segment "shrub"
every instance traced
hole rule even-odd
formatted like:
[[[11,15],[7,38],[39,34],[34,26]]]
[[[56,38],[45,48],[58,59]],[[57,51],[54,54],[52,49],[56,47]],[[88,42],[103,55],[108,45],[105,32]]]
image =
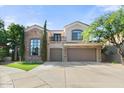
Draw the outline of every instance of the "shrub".
[[[102,49],[102,53],[106,55],[113,55],[117,53],[117,49],[113,46],[106,46]]]
[[[7,49],[5,48],[0,48],[0,61],[3,61],[3,58],[7,56],[8,52],[7,54]]]
[[[27,64],[41,64],[45,62],[41,61],[22,61],[22,63]]]

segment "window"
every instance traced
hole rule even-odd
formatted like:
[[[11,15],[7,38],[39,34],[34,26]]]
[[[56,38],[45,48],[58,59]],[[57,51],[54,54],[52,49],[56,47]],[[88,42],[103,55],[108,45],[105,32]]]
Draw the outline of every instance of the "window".
[[[81,32],[82,34],[82,30],[73,30],[72,33],[72,40],[81,40],[82,39]]]
[[[40,55],[40,39],[32,39],[30,45],[30,55]]]
[[[61,34],[54,34],[54,41],[61,41]]]

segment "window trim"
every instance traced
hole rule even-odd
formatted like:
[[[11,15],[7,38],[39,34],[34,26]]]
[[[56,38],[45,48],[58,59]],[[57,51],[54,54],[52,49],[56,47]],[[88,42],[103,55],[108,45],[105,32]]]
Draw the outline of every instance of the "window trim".
[[[41,43],[41,39],[39,38],[32,38],[30,39],[29,48],[29,56],[40,56],[41,54],[42,53],[40,52],[40,54],[38,55],[31,55],[31,40],[40,40],[40,49],[39,47],[40,50],[41,52]]]
[[[84,39],[80,38],[82,39],[74,39],[73,36],[74,31],[80,31],[82,34],[83,30],[79,29],[73,29],[71,32],[72,37],[71,35],[72,40],[71,38],[71,40],[80,41]]]
[[[61,41],[62,40],[61,33],[55,33],[53,34],[53,39],[54,41]],[[57,36],[57,40],[55,40],[55,34]],[[60,36],[60,38],[58,39],[58,36]],[[60,40],[59,40],[60,39]]]

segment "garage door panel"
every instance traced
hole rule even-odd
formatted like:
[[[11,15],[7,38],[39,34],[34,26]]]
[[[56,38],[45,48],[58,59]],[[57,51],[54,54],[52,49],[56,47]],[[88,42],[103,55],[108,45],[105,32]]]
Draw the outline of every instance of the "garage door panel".
[[[69,48],[68,47],[67,52],[68,61],[96,61],[96,49],[94,48]]]
[[[50,61],[62,61],[62,48],[50,48]]]

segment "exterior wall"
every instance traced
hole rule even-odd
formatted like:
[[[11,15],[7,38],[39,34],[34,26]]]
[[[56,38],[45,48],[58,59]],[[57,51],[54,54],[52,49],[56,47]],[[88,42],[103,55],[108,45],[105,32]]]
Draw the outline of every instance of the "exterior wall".
[[[76,42],[82,42],[82,40],[72,40],[72,30],[77,29],[79,29],[83,31],[89,26],[78,22],[74,22],[76,23],[73,23],[67,26],[65,26],[64,31],[62,30],[50,30],[48,34],[48,42],[50,42],[50,41],[49,37],[53,36],[54,33],[60,33],[62,37],[63,35],[65,37],[65,41],[63,42],[73,42],[71,43]]]
[[[64,38],[65,34],[63,30],[49,30],[48,32],[47,41],[48,39],[48,44],[52,43],[56,43],[55,41],[51,41],[50,38],[50,37],[54,36],[54,32],[55,33],[59,34],[57,33],[61,34],[62,38],[63,36]],[[62,43],[60,41],[58,42],[57,43]]]
[[[96,50],[96,56],[97,62],[101,62],[102,61],[101,57],[102,59],[101,52],[101,48],[97,47]]]
[[[76,41],[72,40],[72,30],[77,29],[79,29],[83,31],[89,26],[79,23],[75,23],[75,24],[70,25],[66,27],[65,28],[64,30],[66,38],[66,42],[81,42],[83,41],[78,41],[80,40]]]
[[[72,40],[72,30],[77,29],[79,29],[83,31],[89,26],[84,24],[83,24],[79,22],[74,22],[76,23],[73,23],[69,25],[65,26],[64,31],[53,31],[55,30],[49,31],[48,36],[48,62],[50,59],[50,48],[62,48],[62,60],[63,62],[67,62],[67,48],[70,48],[68,47],[65,47],[64,44],[69,43],[74,43],[75,42],[84,44],[83,43],[83,42],[79,40],[76,41]],[[96,50],[96,58],[97,62],[101,62],[101,47],[87,46],[85,47],[85,45],[79,46],[77,44],[76,48],[81,48],[79,47],[83,48],[95,48]],[[62,35],[60,36],[65,36],[66,40],[65,38],[65,41],[54,42],[56,41],[52,42],[50,41],[49,37],[53,36],[54,33],[59,33]],[[71,48],[71,45],[70,47]]]
[[[78,22],[77,23],[73,23],[69,25],[65,26],[64,30],[48,30],[47,37],[48,43],[47,52],[48,56],[47,57],[48,61],[50,61],[50,48],[62,48],[62,60],[63,62],[67,62],[67,48],[71,47],[72,46],[67,47],[63,44],[66,44],[70,42],[76,44],[73,42],[77,42],[82,44],[84,45],[79,46],[81,45],[76,45],[76,48],[93,48],[95,47],[96,49],[96,56],[97,62],[100,62],[101,60],[101,49],[100,47],[93,46],[95,45],[90,46],[86,45],[88,46],[85,46],[82,41],[72,41],[72,30],[77,29],[84,30],[89,26]],[[25,59],[28,60],[40,60],[42,59],[41,56],[30,56],[30,40],[34,38],[37,38],[42,39],[42,35],[44,35],[40,33],[43,33],[43,29],[39,27],[33,26],[35,27],[29,28],[31,29],[26,30],[25,35]],[[61,36],[65,37],[65,41],[50,41],[50,37],[53,36],[54,33],[60,33],[61,35]]]
[[[48,42],[48,48],[47,52],[48,56],[47,57],[48,61],[50,61],[50,48],[62,48],[62,62],[63,60],[63,45],[65,41],[61,41],[57,42],[55,41],[51,41],[50,38],[51,37],[55,34],[53,33],[57,33],[61,34],[62,38],[63,36],[64,38],[65,34],[63,30],[51,30],[53,31],[49,30],[48,33],[48,38],[47,36]]]
[[[49,29],[48,34],[49,32],[48,37],[53,36],[54,33],[60,33],[63,37],[64,35],[64,31],[62,30],[50,30]]]
[[[41,39],[42,35],[41,33],[43,32],[39,29],[37,28],[33,28],[31,29],[30,29],[26,31],[25,32],[25,52],[26,50],[25,55],[25,60],[41,60],[41,56],[31,56],[30,53],[30,43],[31,39],[36,38]]]

